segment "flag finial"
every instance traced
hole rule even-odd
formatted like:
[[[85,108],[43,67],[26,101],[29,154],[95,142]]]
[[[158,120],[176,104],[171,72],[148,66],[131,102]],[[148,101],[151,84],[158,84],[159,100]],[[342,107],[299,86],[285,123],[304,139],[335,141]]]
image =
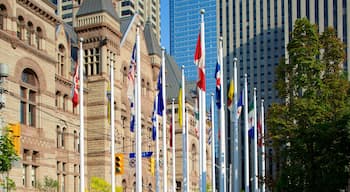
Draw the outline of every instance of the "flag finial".
[[[223,42],[221,41],[223,41],[223,37],[221,35],[219,38],[219,41]]]
[[[83,42],[84,40],[85,39],[81,37],[80,40],[80,42]]]
[[[165,51],[165,47],[163,45],[161,48],[161,51]]]
[[[234,62],[237,62],[237,58],[235,56],[233,59]]]
[[[204,8],[203,10],[202,8],[200,11],[201,14],[204,14],[205,12]]]

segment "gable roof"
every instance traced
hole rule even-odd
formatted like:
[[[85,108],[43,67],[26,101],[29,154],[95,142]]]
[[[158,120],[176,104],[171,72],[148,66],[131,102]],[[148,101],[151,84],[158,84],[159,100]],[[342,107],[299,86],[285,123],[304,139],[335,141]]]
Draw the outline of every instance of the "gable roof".
[[[111,0],[84,0],[79,9],[76,15],[76,17],[83,16],[96,13],[105,12],[109,14],[111,16],[118,21],[119,19],[113,5]]]
[[[148,53],[152,55],[153,54],[157,54],[155,55],[161,56],[161,51],[160,46],[152,28],[152,25],[150,21],[146,21],[144,29],[144,35],[146,40],[146,44],[148,51]]]

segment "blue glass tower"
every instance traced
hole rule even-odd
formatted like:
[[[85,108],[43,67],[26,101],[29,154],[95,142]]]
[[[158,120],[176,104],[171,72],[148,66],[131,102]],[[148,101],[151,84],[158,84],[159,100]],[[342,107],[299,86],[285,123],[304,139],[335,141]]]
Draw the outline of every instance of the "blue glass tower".
[[[186,80],[191,81],[196,81],[198,78],[197,69],[194,63],[194,55],[196,44],[198,34],[200,30],[200,9],[204,9],[205,13],[204,17],[205,23],[205,36],[206,58],[206,62],[207,104],[207,108],[209,108],[210,98],[210,93],[215,93],[215,83],[214,76],[217,59],[217,41],[216,18],[216,0],[207,0],[203,1],[197,0],[170,0],[169,8],[170,14],[170,53],[175,59],[180,68],[183,64],[185,67],[185,72]]]

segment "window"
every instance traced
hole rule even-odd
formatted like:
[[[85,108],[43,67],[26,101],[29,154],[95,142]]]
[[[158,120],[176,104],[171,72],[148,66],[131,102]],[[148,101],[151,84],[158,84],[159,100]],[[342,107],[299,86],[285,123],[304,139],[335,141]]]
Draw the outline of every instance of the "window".
[[[65,66],[66,50],[65,48],[61,43],[58,47],[59,52],[58,50],[57,60],[56,71],[57,69],[57,74],[62,75],[60,76],[65,76]]]
[[[195,171],[196,157],[196,147],[194,143],[193,142],[191,151],[192,155],[192,171]]]
[[[34,127],[36,126],[36,98],[38,89],[37,87],[38,83],[36,74],[31,70],[31,69],[27,68],[22,72],[22,80],[20,90],[20,95],[21,99],[20,104],[20,119],[22,124],[27,125]]]
[[[31,186],[34,187],[35,185],[36,178],[37,172],[37,168],[39,167],[35,166],[32,166],[31,171]]]
[[[61,140],[61,147],[64,148],[65,146],[65,140],[66,132],[66,128],[63,128]]]
[[[22,185],[25,186],[26,186],[27,178],[26,180],[27,176],[27,169],[28,165],[23,164],[22,167]]]
[[[0,4],[0,29],[6,29],[6,26],[5,28],[6,22],[5,22],[7,15],[7,10],[5,6],[6,5]]]
[[[41,28],[39,27],[37,27],[35,34],[35,42],[37,49],[42,49],[42,45],[43,33]]]
[[[63,111],[67,111],[68,109],[68,99],[69,101],[68,96],[67,94],[63,96]]]
[[[58,125],[56,129],[56,134],[57,148],[60,148],[61,146],[61,140],[62,134],[61,129]]]
[[[30,45],[32,45],[33,44],[32,39],[32,35],[34,32],[33,25],[31,21],[30,20],[27,24],[26,35],[26,42]]]
[[[85,50],[85,53],[84,58],[85,64],[84,66],[86,75],[89,76],[100,74],[100,49],[98,48],[93,48]]]
[[[78,152],[78,138],[79,140],[78,135],[76,130],[74,130],[74,144],[73,142],[74,147],[73,145],[74,152]]]
[[[25,26],[24,22],[24,18],[22,16],[18,16],[17,23],[17,37],[22,40],[24,39],[23,35],[24,31],[24,26]]]

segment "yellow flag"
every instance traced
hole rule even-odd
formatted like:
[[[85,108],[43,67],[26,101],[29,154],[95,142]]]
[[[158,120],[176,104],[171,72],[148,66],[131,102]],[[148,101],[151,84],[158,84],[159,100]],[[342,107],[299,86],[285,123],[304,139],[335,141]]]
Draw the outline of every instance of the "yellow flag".
[[[182,118],[182,99],[183,101],[182,94],[182,88],[181,86],[179,90],[178,101],[178,116],[179,126],[182,127],[182,121],[183,123]]]
[[[230,111],[232,109],[233,103],[234,90],[234,86],[233,82],[234,83],[232,78],[231,77],[228,93],[227,104]]]

